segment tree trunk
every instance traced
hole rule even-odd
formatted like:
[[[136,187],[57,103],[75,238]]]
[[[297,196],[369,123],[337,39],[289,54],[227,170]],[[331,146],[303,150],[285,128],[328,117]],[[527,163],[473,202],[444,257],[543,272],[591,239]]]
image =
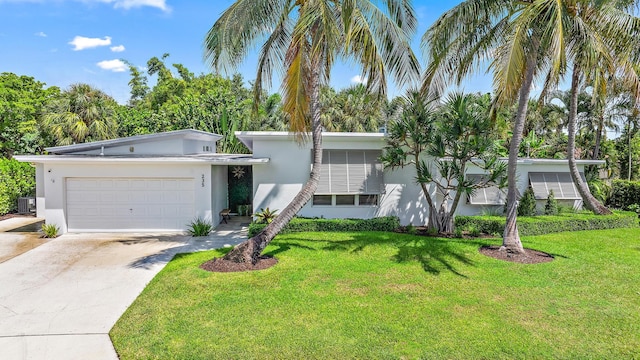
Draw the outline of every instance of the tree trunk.
[[[258,260],[261,253],[272,240],[290,221],[298,212],[312,197],[317,188],[320,177],[320,166],[322,162],[322,126],[320,118],[319,99],[319,66],[312,66],[310,93],[310,113],[312,125],[312,143],[313,159],[312,168],[309,179],[298,193],[276,218],[259,233],[235,247],[228,254],[224,256],[225,260],[241,263],[248,262],[255,264]]]
[[[506,222],[503,237],[503,242],[500,250],[515,253],[524,253],[524,249],[521,242],[517,226],[517,185],[516,181],[517,173],[517,162],[520,143],[521,144],[528,106],[528,102],[535,71],[537,51],[533,51],[529,56],[524,80],[519,92],[518,103],[518,108],[514,125],[513,134],[510,142],[507,175],[508,184],[507,203]]]
[[[593,149],[592,159],[595,160],[599,159],[599,155],[604,126],[604,114],[600,114],[599,116],[598,127],[596,130],[594,150]]]
[[[582,180],[577,167],[575,156],[575,142],[576,126],[580,70],[577,64],[574,64],[571,87],[571,95],[568,122],[568,144],[567,153],[570,173],[574,184],[581,196],[585,207],[591,211],[598,215],[607,215],[612,212],[608,209],[592,196],[586,183]]]

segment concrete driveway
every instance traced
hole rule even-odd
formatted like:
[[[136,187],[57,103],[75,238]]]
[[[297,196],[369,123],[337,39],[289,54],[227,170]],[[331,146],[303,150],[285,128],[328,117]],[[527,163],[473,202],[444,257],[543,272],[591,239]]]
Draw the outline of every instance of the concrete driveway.
[[[197,238],[176,234],[66,234],[58,238],[47,241],[29,250],[0,263],[0,350],[2,359],[118,359],[107,333],[118,319],[149,282],[176,253],[206,250],[239,243],[246,238],[241,232],[232,231],[203,238]],[[14,241],[20,234],[0,233],[0,241]],[[6,249],[0,246],[0,255]]]

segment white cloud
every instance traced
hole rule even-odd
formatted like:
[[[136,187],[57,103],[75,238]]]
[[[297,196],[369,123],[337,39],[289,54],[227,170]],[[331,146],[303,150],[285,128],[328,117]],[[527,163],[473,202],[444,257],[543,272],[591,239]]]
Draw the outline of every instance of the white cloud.
[[[170,12],[171,8],[166,4],[166,0],[97,0],[99,1],[111,4],[111,2],[114,6],[114,8],[120,8],[127,9],[145,7],[154,7],[159,9],[165,12]]]
[[[124,45],[120,45],[116,46],[110,47],[110,50],[113,52],[121,52],[125,51],[125,49]]]
[[[91,38],[80,36],[75,36],[73,40],[68,44],[74,45],[74,51],[77,51],[92,48],[111,45],[111,37],[106,36],[102,39],[98,38]]]
[[[38,32],[33,35],[37,36],[42,37],[47,37],[47,34],[41,31],[42,32]]]
[[[126,64],[122,61],[118,59],[115,59],[111,60],[105,60],[97,63],[96,65],[101,68],[105,70],[109,70],[115,72],[123,72],[127,70],[128,68]]]
[[[367,82],[367,78],[362,78],[361,75],[356,75],[351,78],[351,83],[354,83],[363,84]]]

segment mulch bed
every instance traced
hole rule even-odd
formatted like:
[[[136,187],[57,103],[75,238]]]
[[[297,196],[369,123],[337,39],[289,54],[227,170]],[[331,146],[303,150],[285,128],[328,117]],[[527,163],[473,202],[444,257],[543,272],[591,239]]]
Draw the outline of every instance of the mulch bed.
[[[260,270],[266,269],[275,265],[279,262],[275,257],[261,256],[255,265],[250,263],[238,263],[231,261],[224,260],[223,258],[215,258],[204,263],[199,267],[204,270],[214,272],[238,272]]]
[[[486,256],[501,260],[518,263],[529,264],[533,264],[549,262],[553,261],[555,258],[551,255],[540,251],[529,249],[525,249],[525,254],[511,253],[505,250],[500,250],[500,246],[484,246],[479,249],[479,252]]]
[[[1,215],[0,216],[0,221],[7,219],[18,217],[35,217],[35,215],[23,214],[11,213],[7,213],[9,214]]]

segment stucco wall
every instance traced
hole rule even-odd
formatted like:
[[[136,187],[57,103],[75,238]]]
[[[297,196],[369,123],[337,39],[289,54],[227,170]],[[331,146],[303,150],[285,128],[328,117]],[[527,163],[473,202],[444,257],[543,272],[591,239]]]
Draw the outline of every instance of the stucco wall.
[[[211,199],[212,209],[211,220],[214,226],[217,226],[220,222],[219,212],[228,207],[228,184],[227,180],[228,166],[211,166]]]
[[[58,225],[63,233],[67,231],[67,226],[65,196],[66,191],[65,186],[66,178],[73,177],[78,178],[91,177],[98,178],[102,177],[115,178],[121,177],[156,178],[194,178],[195,215],[204,218],[211,218],[211,169],[209,164],[198,165],[194,164],[156,164],[152,165],[146,164],[95,164],[87,163],[75,164],[49,163],[44,165],[44,192],[47,197],[44,214],[47,223]]]

